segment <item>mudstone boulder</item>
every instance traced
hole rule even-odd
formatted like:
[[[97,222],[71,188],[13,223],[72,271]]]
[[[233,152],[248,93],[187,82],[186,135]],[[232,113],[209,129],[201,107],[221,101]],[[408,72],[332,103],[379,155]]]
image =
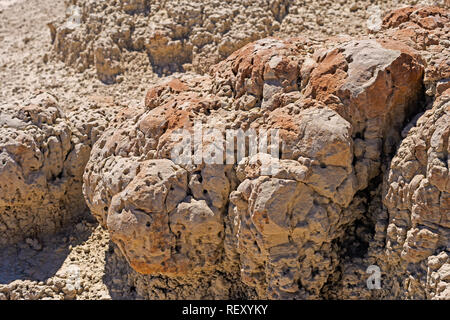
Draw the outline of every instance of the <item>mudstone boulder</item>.
[[[0,247],[28,236],[56,232],[85,212],[86,204],[121,252],[114,258],[125,259],[134,271],[128,270],[141,295],[150,298],[257,298],[268,299],[369,298],[449,299],[449,135],[450,112],[449,11],[438,7],[406,7],[387,14],[379,31],[364,38],[336,37],[317,50],[309,39],[301,37],[282,40],[276,36],[253,41],[274,33],[290,7],[284,1],[264,2],[264,9],[256,10],[250,21],[271,21],[272,29],[261,29],[259,23],[241,32],[249,22],[242,20],[238,10],[229,12],[225,3],[217,16],[209,13],[202,3],[191,2],[183,13],[169,3],[155,4],[144,0],[104,3],[71,1],[76,6],[63,24],[49,24],[55,49],[60,58],[81,71],[95,64],[100,80],[111,84],[123,70],[123,56],[129,51],[145,51],[156,71],[162,73],[191,69],[204,74],[183,73],[148,89],[143,106],[123,108],[92,104],[64,112],[55,97],[46,93],[34,94],[27,105],[2,107],[0,111],[0,216]],[[275,145],[272,135],[267,150],[244,143],[243,151],[236,143],[228,154],[226,133],[240,131],[256,135],[276,129],[280,143]],[[379,268],[383,288],[371,291],[366,284],[368,266]],[[173,158],[182,142],[187,142],[188,162]],[[100,27],[113,21],[121,21],[112,35]],[[202,126],[201,141],[195,135]]]
[[[152,88],[147,93],[145,107],[122,110],[115,122],[95,144],[84,175],[84,193],[91,211],[108,230],[131,266],[139,273],[194,281],[200,277],[213,277],[218,271],[238,278],[260,298],[320,298],[341,263],[340,250],[348,229],[362,213],[356,209],[365,200],[362,195],[370,183],[381,174],[381,164],[401,140],[400,133],[406,119],[417,113],[423,94],[423,61],[415,50],[400,42],[367,40],[345,42],[310,57],[305,49],[305,38],[286,39],[268,38],[248,44],[211,69],[209,75],[181,77]],[[193,135],[199,122],[204,132],[214,133],[240,129],[258,132],[277,128],[281,142],[278,154],[259,154],[239,159],[234,164],[198,162],[176,163],[172,154],[180,141],[174,138],[180,128]],[[214,145],[226,143],[215,135],[204,134],[200,146],[205,153]],[[275,162],[279,166],[276,172],[263,173],[262,166]]]

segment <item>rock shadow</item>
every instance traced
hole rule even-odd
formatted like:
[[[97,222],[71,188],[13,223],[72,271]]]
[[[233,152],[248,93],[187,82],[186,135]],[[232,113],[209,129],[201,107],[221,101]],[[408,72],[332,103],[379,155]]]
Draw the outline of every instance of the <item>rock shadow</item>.
[[[83,222],[85,222],[96,225],[98,222],[87,216],[85,216],[72,225],[65,228],[56,234],[32,238],[4,247],[0,248],[0,285],[4,284],[6,285],[16,280],[27,280],[40,282],[44,282],[48,279],[54,276],[64,263],[71,251],[71,247],[75,247],[88,239],[94,228],[85,228]]]

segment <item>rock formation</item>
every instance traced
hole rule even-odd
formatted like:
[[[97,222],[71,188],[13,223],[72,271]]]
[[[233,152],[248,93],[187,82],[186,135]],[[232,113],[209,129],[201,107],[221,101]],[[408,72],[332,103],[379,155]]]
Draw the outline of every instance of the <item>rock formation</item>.
[[[423,61],[415,51],[400,42],[367,40],[345,42],[310,58],[302,49],[305,39],[282,40],[270,38],[254,42],[233,53],[228,59],[212,68],[209,76],[173,80],[148,91],[145,108],[137,110],[126,109],[117,117],[117,124],[107,130],[95,145],[84,176],[84,192],[91,211],[107,229],[134,269],[145,274],[195,279],[197,273],[234,272],[239,269],[241,282],[255,288],[259,298],[319,298],[325,285],[340,264],[339,243],[345,238],[346,228],[359,218],[360,211],[353,209],[362,199],[357,194],[367,189],[372,180],[381,175],[381,162],[395,151],[405,121],[418,111],[423,94]],[[178,129],[187,129],[194,133],[196,121],[201,121],[204,130],[252,129],[258,132],[269,129],[279,129],[282,142],[280,168],[275,174],[264,174],[253,159],[245,158],[237,165],[199,163],[177,164],[170,159],[177,142],[172,140]],[[202,148],[207,151],[213,140],[204,137]],[[266,163],[276,160],[267,155],[262,161]]]
[[[84,204],[71,186],[74,184],[72,170],[84,170],[78,163],[71,161],[76,152],[71,141],[72,133],[68,124],[54,97],[42,94],[31,101],[30,105],[18,109],[13,107],[1,110],[1,142],[0,146],[1,154],[1,180],[0,227],[3,235],[0,240],[1,245],[17,240],[18,235],[34,232],[39,229],[46,231],[55,230],[70,215],[64,212],[63,204],[66,200],[72,200],[73,209],[82,211]],[[83,153],[83,146],[80,146],[78,152]]]
[[[415,297],[420,298],[448,297],[450,287],[448,251],[450,243],[450,178],[448,162],[450,123],[450,90],[447,90],[436,100],[431,109],[427,110],[417,121],[416,126],[410,129],[392,161],[386,176],[386,188],[383,194],[384,203],[389,213],[386,242],[386,256],[392,269],[401,273],[403,277],[398,281],[404,284]],[[404,273],[415,275],[407,278]]]
[[[82,175],[89,156],[92,145],[100,135],[106,126],[108,116],[112,115],[111,111],[97,109],[90,104],[75,112],[65,113],[59,105],[57,98],[47,93],[43,92],[32,95],[25,106],[3,106],[0,112],[1,125],[0,156],[0,227],[2,234],[0,246],[15,242],[29,236],[55,233],[84,214],[87,208],[82,195]]]
[[[250,42],[270,36],[292,37],[301,34],[310,36],[315,45],[324,42],[327,37],[341,33],[354,35],[364,33],[366,26],[360,23],[354,23],[355,18],[364,21],[374,17],[381,21],[382,11],[397,5],[394,1],[384,1],[374,4],[370,1],[357,1],[347,8],[342,6],[345,2],[320,3],[316,1],[275,0],[239,1],[204,1],[200,0],[164,1],[109,1],[101,2],[82,0],[69,0],[65,19],[57,20],[49,24],[53,45],[58,58],[79,71],[83,71],[94,65],[99,79],[106,83],[115,83],[117,76],[133,65],[133,53],[142,52],[148,56],[148,62],[154,72],[165,75],[178,71],[193,71],[206,74],[211,66],[226,58],[232,53]],[[338,28],[331,17],[341,22],[342,27]],[[402,4],[413,4],[418,1],[402,1]]]
[[[448,37],[449,31],[449,16],[447,11],[434,7],[409,7],[392,11],[385,17],[380,38],[388,36],[415,48],[424,59],[425,67],[423,82],[428,102],[423,111],[418,112],[401,131],[401,143],[392,155],[385,160],[382,166],[383,174],[374,185],[369,187],[367,201],[362,209],[363,217],[353,229],[349,240],[367,249],[355,255],[349,250],[343,254],[342,272],[337,281],[330,284],[330,296],[345,298],[379,298],[448,299],[448,278],[446,274],[449,249],[448,224],[449,211],[448,206],[448,190],[445,185],[448,178],[448,151],[449,73],[450,69]],[[380,266],[383,285],[382,289],[371,292],[361,284],[361,277],[367,276],[366,269],[368,264]],[[359,283],[359,290],[354,289]]]
[[[187,70],[148,88],[143,105],[120,108],[104,96],[71,108],[61,106],[56,96],[40,91],[23,104],[0,106],[0,248],[25,239],[51,234],[79,219],[88,209],[112,239],[107,269],[128,279],[141,297],[163,299],[243,298],[252,299],[449,299],[450,295],[450,181],[449,174],[450,96],[450,17],[447,9],[435,7],[407,7],[389,12],[378,26],[370,26],[370,34],[362,37],[336,36],[323,43],[299,34],[291,22],[302,16],[301,6],[291,1],[222,2],[125,0],[104,2],[71,0],[66,19],[48,24],[56,57],[82,72],[93,66],[100,81],[111,85],[129,66],[131,54],[144,53],[155,72],[161,75]],[[381,287],[373,291],[367,284],[371,270],[379,270]],[[14,296],[17,286],[8,291],[0,286],[0,298]],[[29,246],[41,249],[37,240],[27,239]],[[63,286],[71,298],[78,293]]]
[[[251,2],[233,1],[228,2],[218,1],[172,1],[162,2],[146,0],[138,1],[100,2],[72,0],[65,19],[49,24],[55,49],[60,59],[82,71],[90,66],[95,65],[99,79],[107,83],[115,82],[115,77],[123,71],[125,50],[146,52],[155,72],[167,74],[175,71],[192,69],[205,72],[212,64],[216,63],[244,45],[250,42],[272,34],[280,28],[280,22],[287,13],[288,1],[283,0],[269,1],[260,0]]]
[[[450,119],[450,74],[449,45],[450,19],[448,11],[432,7],[422,9],[410,8],[396,11],[385,18],[384,23],[389,28],[398,26],[398,30],[389,32],[408,44],[413,43],[418,50],[432,52],[427,55],[428,61],[424,79],[428,95],[434,95],[435,99],[423,114],[418,114],[410,125],[405,127],[402,133],[403,139],[385,175],[382,199],[388,213],[386,240],[385,257],[391,273],[397,275],[397,283],[407,289],[407,294],[398,294],[402,296],[425,299],[449,297],[450,283],[448,272],[450,265],[448,258],[450,243],[449,222],[450,214],[449,149]]]

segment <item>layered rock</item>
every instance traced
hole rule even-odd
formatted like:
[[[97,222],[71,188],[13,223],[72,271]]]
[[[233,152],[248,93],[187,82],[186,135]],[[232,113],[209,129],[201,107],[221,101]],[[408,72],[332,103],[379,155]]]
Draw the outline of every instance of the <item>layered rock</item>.
[[[448,299],[450,285],[447,277],[449,248],[448,167],[448,141],[450,101],[449,91],[447,89],[424,114],[420,113],[413,121],[413,125],[406,126],[402,134],[405,137],[383,175],[383,180],[370,188],[370,196],[365,206],[359,209],[363,217],[349,233],[350,238],[346,240],[347,245],[353,243],[367,247],[361,252],[354,253],[349,249],[344,250],[340,273],[327,289],[327,298],[378,299]],[[378,266],[380,273],[381,286],[379,290],[368,290],[366,283],[368,265]]]
[[[432,108],[424,113],[417,121],[416,126],[410,129],[392,161],[386,177],[386,188],[383,194],[384,203],[389,213],[386,242],[386,256],[389,267],[401,275],[396,281],[408,288],[408,293],[411,297],[420,298],[426,298],[449,297],[450,284],[447,273],[449,266],[448,258],[450,243],[450,186],[449,161],[448,157],[449,149],[450,121],[450,90],[446,90],[435,102]]]
[[[435,7],[409,7],[394,11],[385,17],[383,23],[386,34],[416,48],[426,59],[424,81],[427,95],[432,98],[424,114],[418,114],[402,132],[403,140],[385,175],[382,197],[387,213],[387,219],[378,219],[378,224],[383,226],[380,230],[386,229],[386,245],[381,254],[378,252],[380,263],[385,265],[386,272],[395,275],[387,278],[390,284],[397,289],[397,297],[428,299],[448,299],[450,295],[450,285],[448,277],[450,239],[449,226],[449,162],[448,158],[450,125],[450,16],[448,10]]]
[[[210,76],[190,77],[175,80],[148,90],[145,109],[123,109],[114,125],[96,142],[84,176],[84,193],[91,211],[108,230],[133,268],[141,273],[187,279],[221,271],[236,277],[236,272],[243,283],[255,289],[259,298],[317,298],[340,262],[338,242],[345,236],[346,228],[358,218],[359,211],[351,209],[360,201],[355,195],[366,188],[371,180],[380,174],[380,159],[388,154],[400,139],[398,133],[404,120],[414,112],[422,95],[423,66],[421,60],[414,50],[399,43],[370,40],[344,43],[335,48],[310,57],[306,54],[304,38],[282,40],[270,38],[251,43],[234,53],[226,60],[211,69]],[[237,159],[238,147],[234,145],[233,164],[217,163],[195,160],[178,164],[173,156],[183,138],[194,132],[201,121],[204,140],[190,151],[202,150],[214,158],[214,146],[226,144],[220,137],[228,129],[260,132],[277,128],[282,143],[277,154],[275,145],[270,145],[266,155]],[[277,170],[268,172],[264,169],[273,165]],[[187,130],[179,136],[179,129]]]

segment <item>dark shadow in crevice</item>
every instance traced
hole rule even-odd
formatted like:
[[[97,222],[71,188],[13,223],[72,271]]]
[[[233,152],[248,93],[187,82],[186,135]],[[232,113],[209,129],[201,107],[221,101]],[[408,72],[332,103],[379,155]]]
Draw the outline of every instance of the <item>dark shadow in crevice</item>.
[[[106,286],[112,299],[115,300],[135,300],[140,298],[137,292],[132,276],[134,272],[129,265],[125,258],[121,253],[118,247],[111,241],[110,241],[108,250],[105,257],[105,267],[104,271],[103,282]]]

